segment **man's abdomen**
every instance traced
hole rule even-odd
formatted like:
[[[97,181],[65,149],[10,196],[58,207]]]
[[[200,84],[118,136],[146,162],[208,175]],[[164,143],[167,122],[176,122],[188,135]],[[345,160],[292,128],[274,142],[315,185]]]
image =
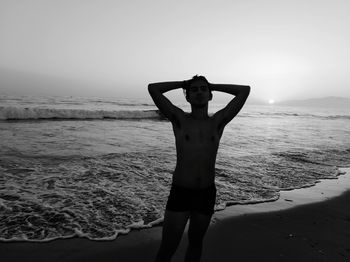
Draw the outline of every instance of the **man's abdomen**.
[[[179,161],[176,166],[175,170],[173,174],[173,184],[191,188],[204,188],[214,184],[215,174],[215,163],[211,164],[207,162],[198,163],[188,162],[183,162]]]

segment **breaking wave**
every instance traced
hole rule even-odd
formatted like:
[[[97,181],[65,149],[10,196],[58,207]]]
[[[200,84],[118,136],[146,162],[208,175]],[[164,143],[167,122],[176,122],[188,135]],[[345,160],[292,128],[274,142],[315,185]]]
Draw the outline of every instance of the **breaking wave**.
[[[158,110],[118,110],[114,111],[104,110],[97,110],[75,109],[65,109],[43,108],[35,108],[4,107],[0,107],[0,120],[33,120],[44,119],[48,120],[73,119],[77,120],[94,119],[160,119],[162,118]]]
[[[126,119],[130,120],[135,119],[152,119],[157,120],[164,119],[164,117],[159,110],[100,110],[78,109],[65,109],[51,108],[29,107],[17,107],[10,106],[6,107],[0,107],[0,120],[39,120],[43,119],[48,120],[61,120],[72,119],[76,120],[111,119]],[[255,112],[249,113],[243,112],[237,117],[253,117],[253,118],[265,116],[280,117],[291,117],[314,118],[328,119],[332,120],[339,119],[343,119],[350,120],[350,115],[322,115],[282,112]],[[209,113],[211,116],[213,113]]]

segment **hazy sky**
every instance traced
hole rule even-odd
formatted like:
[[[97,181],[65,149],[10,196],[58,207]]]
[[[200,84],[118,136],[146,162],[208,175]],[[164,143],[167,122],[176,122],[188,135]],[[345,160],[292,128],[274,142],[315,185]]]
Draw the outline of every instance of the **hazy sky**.
[[[328,96],[341,96],[350,97],[350,79],[349,75],[350,61],[350,0],[274,0],[180,1],[149,1],[61,0],[54,1],[24,0],[0,0],[0,71],[16,70],[18,76],[0,82],[2,91],[9,93],[9,87],[22,93],[35,92],[37,84],[19,80],[24,72],[44,75],[56,81],[64,78],[68,86],[60,88],[45,82],[46,93],[69,95],[89,95],[130,97],[134,95],[138,97],[147,96],[147,84],[151,82],[182,80],[197,74],[205,75],[210,82],[244,84],[252,86],[252,96],[266,100],[271,99],[279,100]]]

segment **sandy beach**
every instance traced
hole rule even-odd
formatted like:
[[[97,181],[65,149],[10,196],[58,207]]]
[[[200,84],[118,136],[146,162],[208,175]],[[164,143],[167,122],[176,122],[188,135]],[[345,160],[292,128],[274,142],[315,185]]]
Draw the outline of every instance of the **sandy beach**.
[[[216,212],[207,233],[204,243],[202,262],[217,261],[341,261],[349,261],[350,257],[350,168],[341,169],[347,173],[334,180],[324,180],[313,187],[281,192],[281,196],[278,201],[258,204],[232,206],[222,211]],[[121,236],[113,241],[99,242],[78,238],[59,240],[43,243],[14,242],[10,243],[0,243],[1,261],[120,261],[152,261],[157,251],[160,241],[162,226],[158,226],[145,230],[134,230],[125,236]],[[172,261],[183,261],[187,243],[187,237],[185,233],[182,240]]]

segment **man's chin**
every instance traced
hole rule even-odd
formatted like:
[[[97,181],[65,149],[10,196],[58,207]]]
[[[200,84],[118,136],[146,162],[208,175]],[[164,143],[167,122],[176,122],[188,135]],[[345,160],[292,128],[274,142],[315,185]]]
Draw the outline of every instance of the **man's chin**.
[[[193,104],[191,105],[197,108],[202,108],[207,106],[208,105],[208,101],[207,103],[199,103]]]

